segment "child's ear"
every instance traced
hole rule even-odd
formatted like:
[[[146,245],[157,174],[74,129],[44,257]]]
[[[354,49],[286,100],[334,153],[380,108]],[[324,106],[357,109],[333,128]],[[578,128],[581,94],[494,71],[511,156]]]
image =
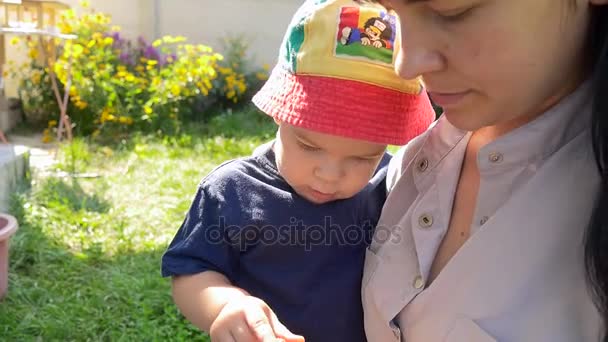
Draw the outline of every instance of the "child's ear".
[[[282,122],[277,118],[275,117],[273,117],[274,121],[277,125],[281,125]]]

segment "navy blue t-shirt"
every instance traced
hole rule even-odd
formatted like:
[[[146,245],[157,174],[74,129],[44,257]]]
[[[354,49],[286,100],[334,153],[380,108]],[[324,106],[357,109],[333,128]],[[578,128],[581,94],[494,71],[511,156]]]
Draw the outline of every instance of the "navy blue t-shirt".
[[[195,274],[210,270],[222,273],[236,286],[265,301],[290,331],[304,336],[307,342],[352,342],[365,341],[361,295],[361,282],[366,248],[369,244],[386,196],[385,186],[386,170],[390,155],[385,155],[375,175],[365,189],[352,198],[319,205],[310,202],[298,195],[278,173],[272,148],[268,148],[258,155],[226,162],[210,173],[201,183],[185,220],[162,258],[162,276]]]

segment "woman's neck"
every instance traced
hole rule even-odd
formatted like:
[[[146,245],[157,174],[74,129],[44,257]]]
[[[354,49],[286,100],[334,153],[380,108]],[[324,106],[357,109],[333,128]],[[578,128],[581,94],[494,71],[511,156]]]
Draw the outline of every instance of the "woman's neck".
[[[584,81],[583,77],[575,78],[559,91],[547,99],[535,110],[527,114],[522,115],[512,120],[500,123],[496,125],[488,126],[480,128],[472,132],[471,141],[480,148],[494,141],[500,137],[508,133],[533,121],[542,115],[576,90]]]

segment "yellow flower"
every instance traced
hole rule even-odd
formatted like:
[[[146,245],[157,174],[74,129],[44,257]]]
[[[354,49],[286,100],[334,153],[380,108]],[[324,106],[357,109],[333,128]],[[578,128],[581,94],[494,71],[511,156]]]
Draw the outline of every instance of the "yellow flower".
[[[154,47],[158,47],[162,44],[162,40],[158,39],[156,40],[152,43],[153,48]]]
[[[75,102],[75,106],[80,109],[82,110],[87,108],[88,107],[88,103],[79,99]]]
[[[52,137],[49,135],[43,135],[42,140],[43,143],[50,143],[52,141]]]
[[[52,131],[48,128],[43,131],[42,143],[50,143],[53,139],[51,132]]]
[[[55,120],[51,120],[48,122],[48,126],[51,127],[53,127],[57,125],[58,122]]]
[[[151,66],[157,65],[158,63],[158,61],[154,60],[151,60],[147,61],[147,64]]]
[[[115,40],[111,37],[106,37],[103,42],[104,42],[105,45],[112,45],[114,41]]]
[[[28,57],[32,59],[36,59],[38,57],[38,53],[39,53],[37,48],[31,48],[28,53]]]
[[[133,123],[133,119],[129,117],[121,116],[120,115],[119,120],[118,118],[119,122],[123,124],[130,125]]]
[[[151,115],[153,111],[151,107],[147,106],[144,107],[144,112],[149,115],[150,113]]]
[[[63,22],[65,23],[61,23],[58,25],[61,32],[65,34],[69,34],[73,32],[73,28],[69,23]]]
[[[80,6],[85,9],[90,7],[90,2],[87,0],[81,0],[80,2]]]
[[[110,109],[106,107],[102,110],[102,111],[100,119],[100,122],[103,123],[107,121],[110,114]]]
[[[171,92],[175,97],[176,95],[176,97],[180,95],[181,89],[179,86],[179,85],[176,84],[171,87]]]
[[[101,13],[96,13],[94,17],[95,21],[101,23],[101,24],[105,23],[105,16]]]
[[[40,84],[41,78],[41,74],[37,72],[33,74],[32,75],[32,80],[33,84],[37,85]]]
[[[126,77],[127,78],[125,78],[127,82],[133,82],[135,79],[134,75],[133,75],[129,73]]]
[[[10,40],[10,44],[14,46],[18,44],[20,41],[19,37],[14,37]]]

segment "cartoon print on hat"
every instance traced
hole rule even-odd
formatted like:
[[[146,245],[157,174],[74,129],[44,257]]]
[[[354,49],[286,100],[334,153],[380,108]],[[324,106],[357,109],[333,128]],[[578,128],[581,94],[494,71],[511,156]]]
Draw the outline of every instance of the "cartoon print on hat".
[[[363,59],[369,61],[388,65],[392,65],[394,54],[394,45],[396,34],[396,17],[378,9],[347,6],[341,8],[335,50],[335,56],[340,57]]]

